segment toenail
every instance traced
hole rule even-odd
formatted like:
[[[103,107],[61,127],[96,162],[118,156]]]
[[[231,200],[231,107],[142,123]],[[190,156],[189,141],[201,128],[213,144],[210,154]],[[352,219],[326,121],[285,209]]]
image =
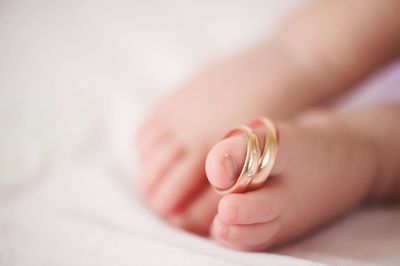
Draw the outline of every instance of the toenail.
[[[225,172],[227,182],[229,185],[233,185],[235,181],[236,177],[237,167],[237,165],[235,161],[230,154],[225,154],[224,157],[222,164]]]

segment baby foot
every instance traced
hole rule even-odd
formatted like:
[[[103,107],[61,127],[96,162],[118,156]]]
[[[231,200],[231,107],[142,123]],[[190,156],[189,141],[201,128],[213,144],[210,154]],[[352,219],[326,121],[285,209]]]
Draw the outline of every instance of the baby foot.
[[[235,57],[213,66],[188,83],[174,95],[161,103],[139,132],[137,142],[142,163],[143,177],[138,187],[149,206],[157,213],[172,223],[185,228],[197,228],[206,233],[208,220],[216,210],[218,199],[206,184],[203,166],[207,152],[223,133],[234,125],[261,115],[276,118],[286,117],[312,105],[328,100],[356,84],[373,70],[384,64],[398,52],[398,35],[382,30],[398,24],[395,13],[381,12],[382,17],[376,18],[376,10],[396,11],[395,2],[373,1],[368,6],[360,2],[350,5],[317,2],[284,23],[281,29],[268,41]],[[322,180],[326,179],[336,185],[332,173],[341,174],[336,168],[331,169],[330,175],[323,171],[317,173],[312,169],[302,165],[291,166],[293,173],[286,169],[276,182],[286,184],[296,192],[300,193],[298,202],[289,206],[303,205],[311,207],[313,202],[303,201],[303,193],[313,193],[307,197],[318,195]],[[298,230],[315,226],[310,222],[302,220]],[[329,156],[339,148],[346,149],[341,145],[336,146],[319,143],[330,147]],[[318,161],[311,152],[307,157],[298,156],[297,161],[302,162],[307,158]],[[314,178],[311,183],[298,181],[309,174]],[[370,21],[381,22],[381,26],[365,27]],[[349,44],[348,40],[356,34],[361,36]],[[359,14],[360,7],[364,10],[356,20],[354,14]],[[337,21],[343,22],[343,27],[337,27]],[[315,148],[311,142],[305,148]],[[328,212],[332,214],[340,210],[333,210]],[[318,207],[310,211],[315,214]],[[298,217],[288,210],[288,214]],[[339,179],[350,175],[343,174]],[[330,33],[321,35],[321,31]],[[195,217],[207,217],[202,220]],[[281,219],[290,222],[289,218]],[[304,214],[306,218],[312,215]],[[322,220],[318,216],[315,220]],[[351,142],[349,148],[354,146]]]
[[[232,248],[244,250],[262,250],[294,239],[342,214],[361,202],[368,195],[374,180],[375,159],[374,150],[365,140],[349,130],[341,123],[328,116],[307,115],[300,120],[277,124],[280,138],[278,155],[270,176],[263,187],[255,191],[239,194],[230,194],[223,196],[218,205],[218,212],[213,222],[211,232],[214,239],[222,244]],[[243,164],[246,152],[246,139],[241,135],[235,135],[221,141],[213,147],[207,158],[206,165],[207,176],[211,184],[218,188],[229,188],[232,184],[232,180],[239,175]],[[256,132],[262,141],[263,128],[257,128]]]
[[[143,171],[138,187],[147,204],[158,214],[174,225],[199,233],[207,233],[210,224],[216,212],[219,197],[212,192],[205,176],[204,165],[208,151],[228,129],[241,121],[245,121],[260,114],[276,117],[283,117],[301,108],[300,103],[290,101],[291,97],[291,89],[294,85],[300,83],[295,79],[287,79],[286,74],[293,71],[289,58],[280,58],[275,49],[267,49],[271,54],[271,60],[260,60],[260,54],[265,53],[265,47],[258,47],[234,58],[213,66],[191,81],[175,94],[162,102],[140,130],[137,139],[137,143]],[[287,67],[276,68],[276,61],[287,63]],[[273,93],[270,88],[275,88]],[[297,76],[291,73],[291,77]]]

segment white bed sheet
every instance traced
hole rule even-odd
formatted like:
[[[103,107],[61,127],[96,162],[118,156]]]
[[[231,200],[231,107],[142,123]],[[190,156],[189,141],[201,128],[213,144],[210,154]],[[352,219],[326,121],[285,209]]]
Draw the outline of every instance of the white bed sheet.
[[[288,11],[304,2],[286,1],[177,1],[98,1],[2,0],[0,4],[0,206],[0,265],[315,265],[321,264],[344,265],[400,265],[400,212],[398,208],[372,206],[357,211],[303,240],[274,252],[252,253],[232,251],[219,246],[208,240],[168,227],[147,211],[133,191],[133,178],[138,171],[133,153],[132,133],[146,115],[150,107],[171,88],[192,74],[202,65],[216,56],[224,55],[254,42],[268,34]],[[380,87],[388,83],[379,82],[372,87]]]

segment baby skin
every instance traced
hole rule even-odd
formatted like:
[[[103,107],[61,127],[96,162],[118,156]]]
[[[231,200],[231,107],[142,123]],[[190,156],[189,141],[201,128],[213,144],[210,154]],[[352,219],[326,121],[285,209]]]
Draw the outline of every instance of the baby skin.
[[[371,171],[384,168],[371,150],[376,149],[378,145],[371,145],[369,136],[364,136],[364,130],[370,132],[375,125],[364,114],[332,115],[298,115],[314,107],[326,103],[395,59],[400,53],[400,33],[397,29],[400,24],[400,2],[396,0],[359,0],[349,1],[339,0],[335,1],[318,1],[296,14],[276,32],[272,38],[251,49],[212,65],[184,85],[177,92],[160,103],[138,132],[136,141],[143,172],[137,187],[145,202],[152,210],[170,224],[198,234],[211,234],[219,241],[235,248],[257,250],[273,246],[297,237],[340,214],[370,197],[370,188],[376,177]],[[211,189],[205,173],[205,165],[208,152],[229,129],[263,115],[275,121],[282,136],[279,155],[272,177],[268,179],[264,188],[250,193],[229,195],[222,198]],[[244,141],[238,137],[222,142],[212,149],[207,161],[207,172],[211,183],[218,187],[229,186],[226,182],[241,165],[243,158]],[[258,209],[260,217],[241,213],[251,210],[237,206],[236,219],[228,207],[237,197],[256,201],[253,206],[272,206],[268,212]],[[228,179],[219,165],[226,153],[233,165]],[[377,189],[377,198],[387,197],[386,189]],[[248,242],[253,234],[265,238]],[[262,234],[250,229],[251,225],[262,230]],[[384,177],[378,184],[389,184]],[[242,215],[250,220],[236,220]],[[298,118],[290,121],[295,114]]]
[[[400,158],[400,126],[399,122],[400,107],[390,106],[368,108],[351,113],[339,114],[320,112],[307,113],[288,121],[276,123],[280,138],[278,155],[270,176],[263,187],[257,190],[245,193],[234,193],[223,196],[218,205],[218,211],[211,228],[211,234],[214,239],[222,244],[235,249],[257,251],[281,244],[298,237],[308,231],[321,225],[367,200],[400,199],[400,169],[395,158]],[[227,188],[231,186],[234,179],[239,176],[245,157],[247,144],[244,136],[239,134],[221,141],[213,147],[208,155],[206,166],[207,176],[211,184],[218,188]],[[262,141],[263,128],[258,128],[256,131]]]

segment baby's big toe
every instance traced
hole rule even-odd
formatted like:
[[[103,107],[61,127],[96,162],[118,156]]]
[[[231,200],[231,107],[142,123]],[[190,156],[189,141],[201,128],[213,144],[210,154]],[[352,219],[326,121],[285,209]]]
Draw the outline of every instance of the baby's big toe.
[[[215,187],[221,189],[226,189],[230,187],[234,184],[235,180],[240,174],[241,169],[244,163],[246,152],[246,141],[244,137],[240,135],[236,135],[225,139],[216,144],[210,151],[207,157],[206,164],[206,173],[210,183]]]

